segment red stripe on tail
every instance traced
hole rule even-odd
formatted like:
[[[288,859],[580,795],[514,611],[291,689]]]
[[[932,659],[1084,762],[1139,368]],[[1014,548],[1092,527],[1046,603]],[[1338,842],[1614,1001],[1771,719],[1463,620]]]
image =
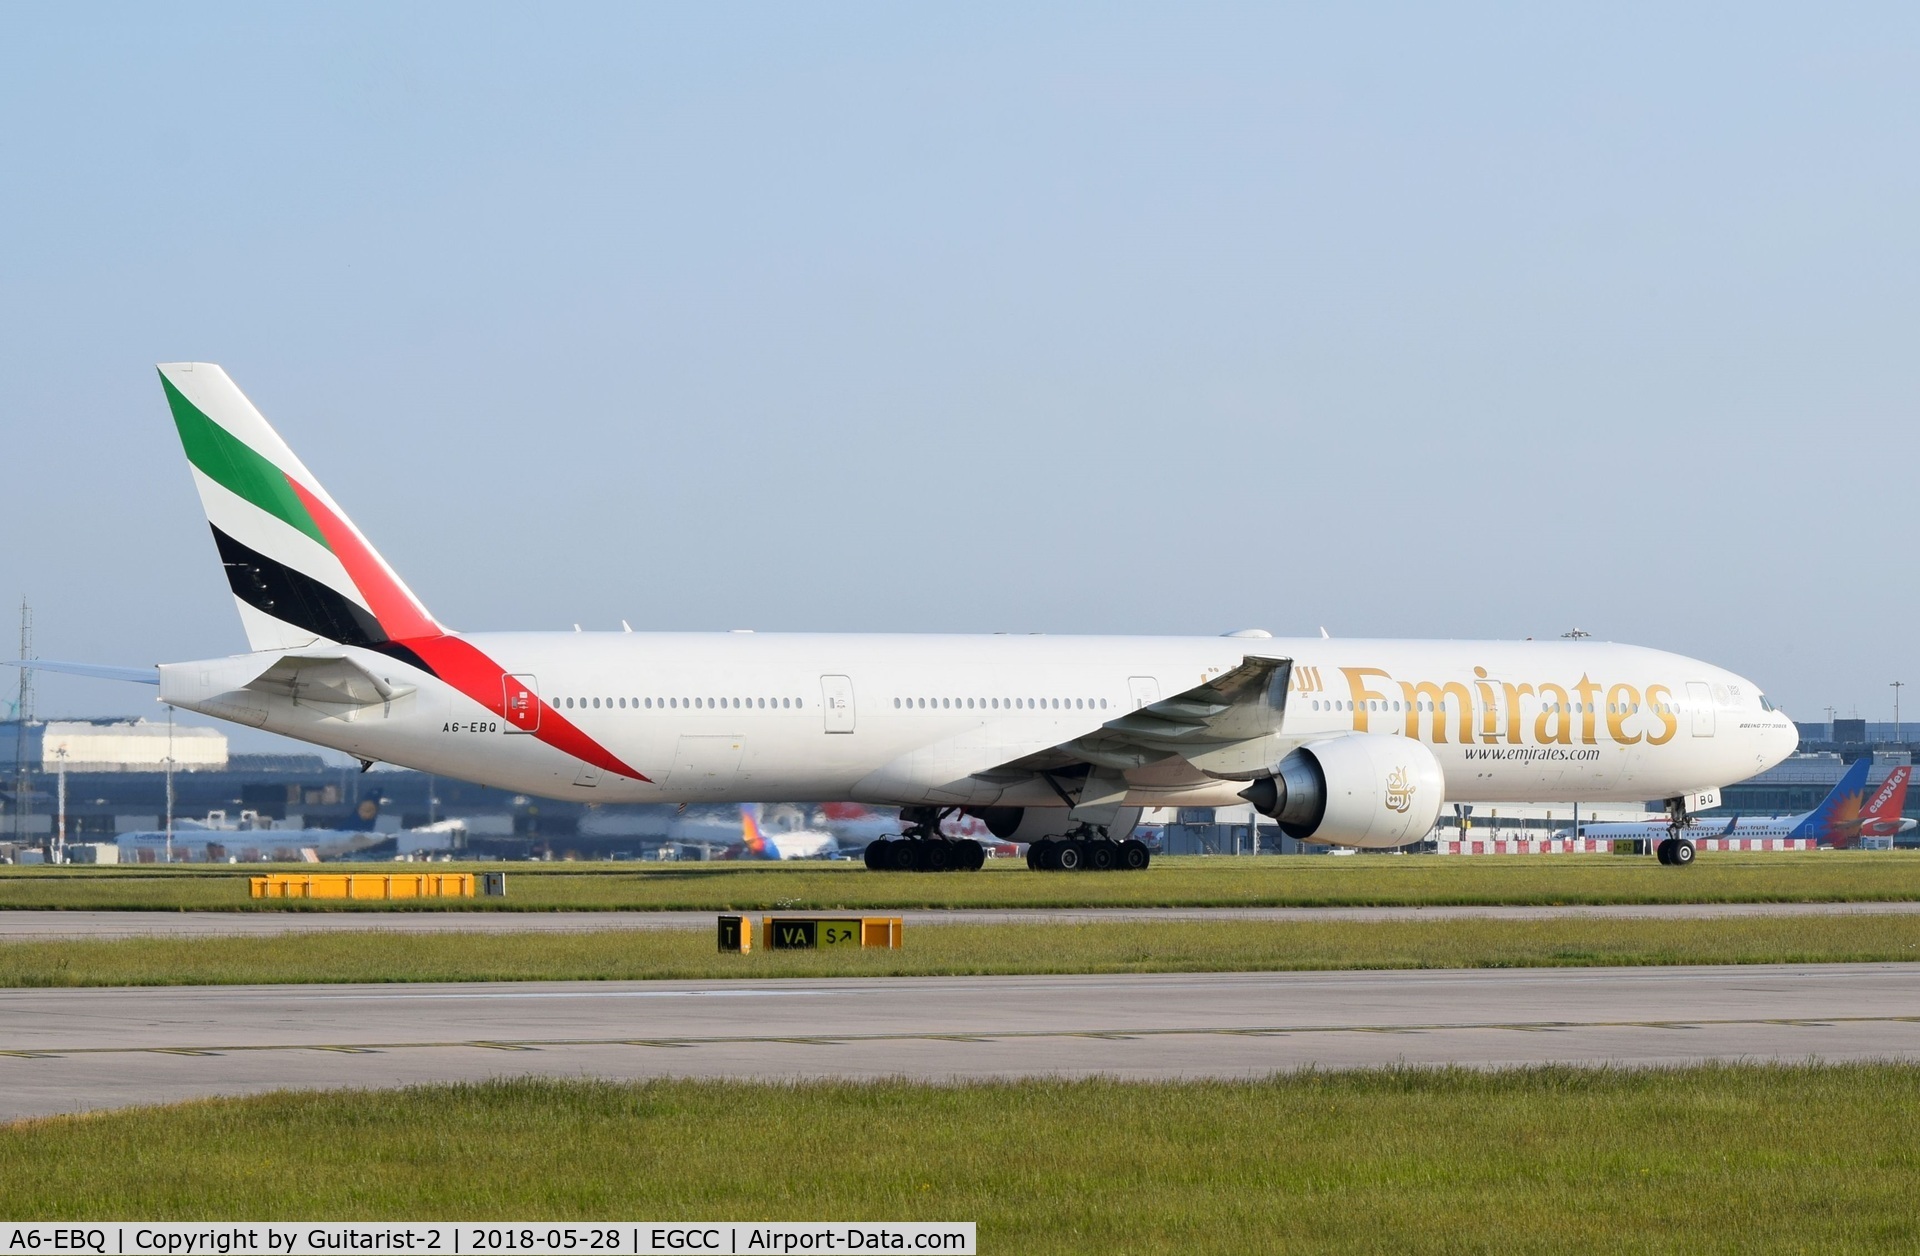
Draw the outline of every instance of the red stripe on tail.
[[[338,558],[390,640],[406,640],[440,635],[445,631],[395,577],[354,528],[299,483],[288,476],[289,484],[316,522],[334,555]]]
[[[505,709],[505,670],[478,649],[458,637],[449,635],[405,588],[352,526],[291,477],[289,482],[389,638],[414,652],[438,677],[490,711],[518,724],[526,720],[526,713],[511,717]],[[539,708],[539,725],[534,735],[541,741],[597,768],[643,782],[651,780],[619,759],[550,706],[532,695]]]
[[[397,643],[414,651],[441,679],[497,715],[510,719],[505,709],[505,670],[482,652],[457,636],[442,635]],[[650,779],[625,763],[534,694],[532,698],[539,706],[539,725],[534,735],[541,741],[591,765],[638,781],[650,783]]]

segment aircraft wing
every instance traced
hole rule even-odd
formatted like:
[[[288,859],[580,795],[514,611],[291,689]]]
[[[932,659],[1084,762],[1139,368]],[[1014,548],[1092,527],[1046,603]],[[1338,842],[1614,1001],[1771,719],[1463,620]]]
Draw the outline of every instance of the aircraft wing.
[[[35,659],[21,660],[0,660],[0,665],[20,667],[25,669],[155,685],[159,684],[158,667],[125,667],[75,662],[65,662]]]
[[[1098,824],[1112,821],[1136,776],[1149,777],[1157,788],[1196,786],[1221,779],[1252,780],[1270,771],[1287,750],[1280,740],[1293,660],[1250,656],[1238,667],[1200,685],[1116,717],[1095,730],[1035,754],[1010,761],[977,775],[1004,782],[1039,775],[1072,807],[1073,817]]]

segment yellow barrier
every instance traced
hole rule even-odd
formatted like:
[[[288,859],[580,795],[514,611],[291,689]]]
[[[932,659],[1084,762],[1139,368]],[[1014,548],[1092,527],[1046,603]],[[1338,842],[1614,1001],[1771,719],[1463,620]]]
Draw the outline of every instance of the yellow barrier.
[[[381,900],[427,897],[473,897],[475,892],[475,878],[473,873],[353,873],[349,874],[278,874],[250,877],[251,897],[257,899],[336,899]]]

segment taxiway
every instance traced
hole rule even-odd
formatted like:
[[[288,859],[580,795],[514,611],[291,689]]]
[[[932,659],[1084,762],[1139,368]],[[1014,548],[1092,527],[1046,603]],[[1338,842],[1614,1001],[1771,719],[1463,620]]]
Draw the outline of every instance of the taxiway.
[[[1563,1061],[1648,1066],[1715,1060],[1920,1059],[1920,964],[1839,964],[1711,967],[974,977],[817,980],[0,990],[0,1119],[283,1088],[374,1087],[515,1075],[788,1079],[899,1076],[938,1081],[1097,1073],[1133,1078],[1249,1077],[1286,1069],[1455,1064],[1488,1068]]]

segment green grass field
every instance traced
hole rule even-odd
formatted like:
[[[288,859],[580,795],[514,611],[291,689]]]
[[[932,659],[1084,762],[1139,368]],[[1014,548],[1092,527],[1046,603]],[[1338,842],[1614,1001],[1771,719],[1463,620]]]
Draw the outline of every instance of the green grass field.
[[[1601,855],[1547,856],[1288,858],[1176,858],[1159,860],[1143,874],[1030,873],[1019,861],[997,861],[979,873],[874,873],[850,863],[632,865],[628,864],[494,864],[508,871],[509,895],[506,899],[408,900],[396,905],[401,910],[708,910],[1023,907],[1613,903],[1920,900],[1920,852],[1706,853],[1688,870],[1663,868],[1650,858]],[[244,867],[0,868],[0,908],[187,910],[393,910],[383,903],[257,902],[248,897],[246,875],[271,869],[258,865]],[[328,871],[420,871],[420,865],[329,865]],[[436,870],[482,865],[431,865]]]
[[[1258,1082],[1162,1084],[1044,1081],[979,1085],[504,1082],[377,1093],[288,1094],[29,1122],[0,1128],[0,1215],[10,1219],[861,1219],[977,1221],[983,1253],[1362,1251],[1910,1251],[1920,1240],[1920,1070],[1904,1065],[1847,1065],[1628,1071],[1558,1068],[1488,1073],[1460,1070],[1291,1075]]]
[[[377,932],[260,937],[0,943],[0,986],[175,985],[403,981],[680,979],[1131,972],[1920,961],[1920,916],[1804,916],[1690,920],[1454,920],[1367,922],[1106,922],[1052,925],[942,925],[910,928],[900,951],[717,953],[710,934],[684,931],[618,931],[560,934],[408,934]]]

